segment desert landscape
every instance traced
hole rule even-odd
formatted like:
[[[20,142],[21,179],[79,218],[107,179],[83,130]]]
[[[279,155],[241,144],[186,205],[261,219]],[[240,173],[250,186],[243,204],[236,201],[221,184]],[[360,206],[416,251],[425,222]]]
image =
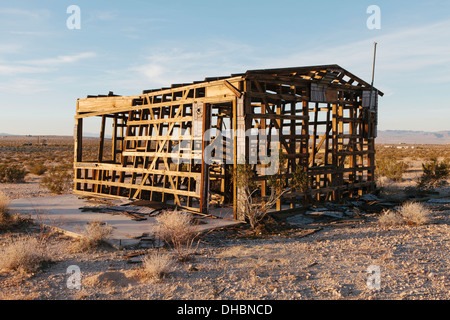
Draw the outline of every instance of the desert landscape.
[[[197,216],[162,210],[156,217],[159,223],[161,244],[152,248],[115,248],[107,243],[109,232],[107,224],[90,224],[81,238],[73,238],[57,230],[58,220],[49,226],[9,208],[9,202],[18,199],[42,197],[72,193],[73,137],[0,136],[0,214],[0,299],[67,300],[140,300],[144,299],[177,300],[413,300],[445,300],[450,298],[450,271],[449,267],[450,231],[449,145],[432,145],[380,144],[376,145],[377,177],[377,191],[373,194],[336,203],[311,203],[309,207],[297,211],[270,215],[255,229],[244,223],[199,234],[190,228],[196,224]],[[68,268],[75,265],[81,272],[80,283],[70,283],[71,277]],[[83,146],[96,152],[96,138]],[[167,231],[175,226],[185,231],[177,234]]]

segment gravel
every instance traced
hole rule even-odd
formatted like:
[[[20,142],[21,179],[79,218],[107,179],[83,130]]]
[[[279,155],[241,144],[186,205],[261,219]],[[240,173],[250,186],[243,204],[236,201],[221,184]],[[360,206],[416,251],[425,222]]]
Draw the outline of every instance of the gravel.
[[[301,220],[294,220],[296,229],[284,230],[267,235],[251,236],[244,227],[235,227],[213,232],[203,238],[191,259],[184,263],[176,262],[173,269],[164,279],[157,281],[140,276],[140,263],[128,263],[124,256],[134,250],[119,250],[103,247],[88,252],[70,253],[67,249],[74,240],[66,236],[55,234],[47,240],[46,247],[53,261],[34,274],[0,273],[0,299],[22,299],[63,300],[82,299],[99,300],[122,299],[154,299],[201,300],[222,299],[227,300],[244,299],[273,300],[320,300],[324,299],[341,300],[415,300],[450,299],[449,251],[450,247],[450,202],[425,202],[432,212],[431,222],[421,226],[402,226],[383,227],[377,222],[378,214],[367,214],[357,217],[346,216],[337,220],[329,217],[315,218],[313,223],[303,225]],[[40,229],[37,225],[6,233],[0,233],[0,251],[8,238],[30,233],[39,234]],[[68,289],[67,282],[73,280],[73,274],[66,271],[73,265],[78,266],[81,272],[81,289]],[[380,271],[379,276],[368,272],[369,268]],[[305,236],[304,230],[320,230]],[[37,191],[32,189],[27,194],[36,196]],[[173,254],[171,250],[162,248],[168,254]]]

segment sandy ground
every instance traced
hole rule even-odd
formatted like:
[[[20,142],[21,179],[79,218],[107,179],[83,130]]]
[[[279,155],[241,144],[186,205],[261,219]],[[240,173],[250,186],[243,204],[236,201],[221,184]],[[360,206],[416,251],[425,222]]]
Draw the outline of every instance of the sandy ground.
[[[67,250],[73,243],[73,239],[61,234],[54,234],[46,241],[46,250],[52,261],[34,274],[22,274],[15,272],[0,272],[0,299],[76,300],[83,299],[95,300],[126,299],[228,300],[243,299],[272,300],[321,300],[325,299],[356,300],[395,300],[406,299],[413,300],[450,300],[450,203],[425,203],[432,211],[432,219],[429,224],[418,226],[405,225],[392,227],[383,227],[378,223],[379,213],[361,211],[357,214],[339,219],[328,218],[314,219],[308,224],[300,224],[295,228],[275,230],[268,234],[252,235],[247,226],[233,227],[209,233],[203,237],[190,260],[186,262],[175,262],[172,271],[160,282],[139,277],[140,263],[130,263],[124,256],[136,251],[101,247],[88,252],[72,253]],[[25,183],[11,184],[0,184],[0,190],[11,199],[39,197],[52,195],[39,184],[40,177],[28,175]],[[382,180],[383,191],[379,194],[390,200],[407,196],[403,188],[413,185],[420,173],[420,162],[410,168],[403,181],[395,184]],[[38,225],[28,225],[20,229],[0,233],[0,252],[9,239],[29,234],[37,234],[41,231]],[[70,266],[77,266],[81,272],[81,288],[69,289],[67,283],[71,280]],[[441,200],[450,200],[450,187],[440,189]],[[171,249],[163,248],[157,249],[172,255]],[[319,230],[308,235],[308,230]],[[373,275],[369,270],[380,270]]]
[[[344,219],[320,219],[294,229],[282,230],[268,235],[250,236],[246,227],[235,227],[210,233],[203,238],[189,261],[176,263],[171,273],[161,281],[150,280],[137,276],[141,264],[128,262],[123,256],[133,251],[100,248],[84,253],[70,253],[66,250],[74,240],[58,233],[47,240],[46,249],[53,261],[34,274],[1,273],[0,278],[0,299],[94,299],[155,299],[200,300],[223,299],[227,300],[244,299],[272,300],[315,299],[382,299],[445,300],[450,298],[449,250],[450,246],[450,203],[424,203],[433,211],[431,223],[421,226],[380,227],[375,213],[365,213]],[[81,289],[69,289],[66,284],[72,274],[67,272],[71,265],[79,266],[81,273]],[[0,246],[4,245],[6,239],[25,233],[39,233],[39,226],[32,226],[22,230],[0,234]],[[28,195],[37,196],[33,182],[16,186],[22,193],[24,185],[30,187]],[[374,266],[380,270],[378,282],[366,282],[375,278],[367,271]],[[321,230],[304,237],[306,230],[315,230]],[[374,283],[380,283],[380,289],[374,288]],[[168,249],[161,250],[170,253]]]
[[[29,198],[49,196],[53,195],[50,191],[40,184],[42,177],[37,176],[29,173],[26,177],[24,182],[18,183],[0,183],[0,190],[7,198],[11,200],[23,198]]]

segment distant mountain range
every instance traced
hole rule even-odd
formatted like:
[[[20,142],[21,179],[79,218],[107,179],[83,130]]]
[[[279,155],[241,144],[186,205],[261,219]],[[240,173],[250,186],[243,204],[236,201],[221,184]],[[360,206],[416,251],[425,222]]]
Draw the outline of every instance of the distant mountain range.
[[[386,144],[397,144],[401,143],[412,144],[450,144],[450,131],[428,132],[420,131],[398,130],[388,130],[382,131],[378,130],[378,136],[376,140],[377,143]]]
[[[380,144],[398,144],[402,143],[411,144],[450,144],[450,131],[428,132],[422,131],[400,130],[378,130],[378,136],[376,142]],[[100,134],[89,133],[85,133],[84,136],[88,138],[98,138]],[[0,136],[13,136],[13,135],[6,133],[0,133]],[[106,136],[107,140],[111,138],[110,136]]]

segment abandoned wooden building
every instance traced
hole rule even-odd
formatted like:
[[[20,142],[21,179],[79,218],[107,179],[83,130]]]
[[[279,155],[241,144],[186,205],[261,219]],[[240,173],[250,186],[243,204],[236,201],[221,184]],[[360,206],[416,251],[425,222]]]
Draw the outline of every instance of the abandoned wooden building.
[[[233,206],[234,218],[239,218],[237,199],[240,191],[232,171],[243,161],[254,160],[251,165],[259,191],[258,197],[264,198],[269,192],[267,166],[266,158],[254,156],[262,152],[269,156],[275,152],[281,152],[285,160],[275,173],[279,179],[290,180],[298,167],[308,176],[307,189],[288,192],[277,202],[277,210],[302,206],[302,198],[306,193],[310,199],[320,201],[337,201],[345,197],[360,195],[375,190],[375,142],[377,126],[378,95],[384,94],[366,82],[337,65],[318,66],[255,70],[224,77],[207,78],[203,81],[186,84],[175,84],[168,88],[149,90],[134,96],[119,96],[112,94],[78,99],[75,118],[74,193],[78,195],[146,200],[166,203],[198,213],[207,213],[211,206]],[[99,125],[98,153],[92,158],[85,155],[83,122],[97,116]],[[214,144],[224,146],[224,150],[207,148]],[[249,136],[248,130],[260,132]],[[213,161],[205,160],[212,155]]]

